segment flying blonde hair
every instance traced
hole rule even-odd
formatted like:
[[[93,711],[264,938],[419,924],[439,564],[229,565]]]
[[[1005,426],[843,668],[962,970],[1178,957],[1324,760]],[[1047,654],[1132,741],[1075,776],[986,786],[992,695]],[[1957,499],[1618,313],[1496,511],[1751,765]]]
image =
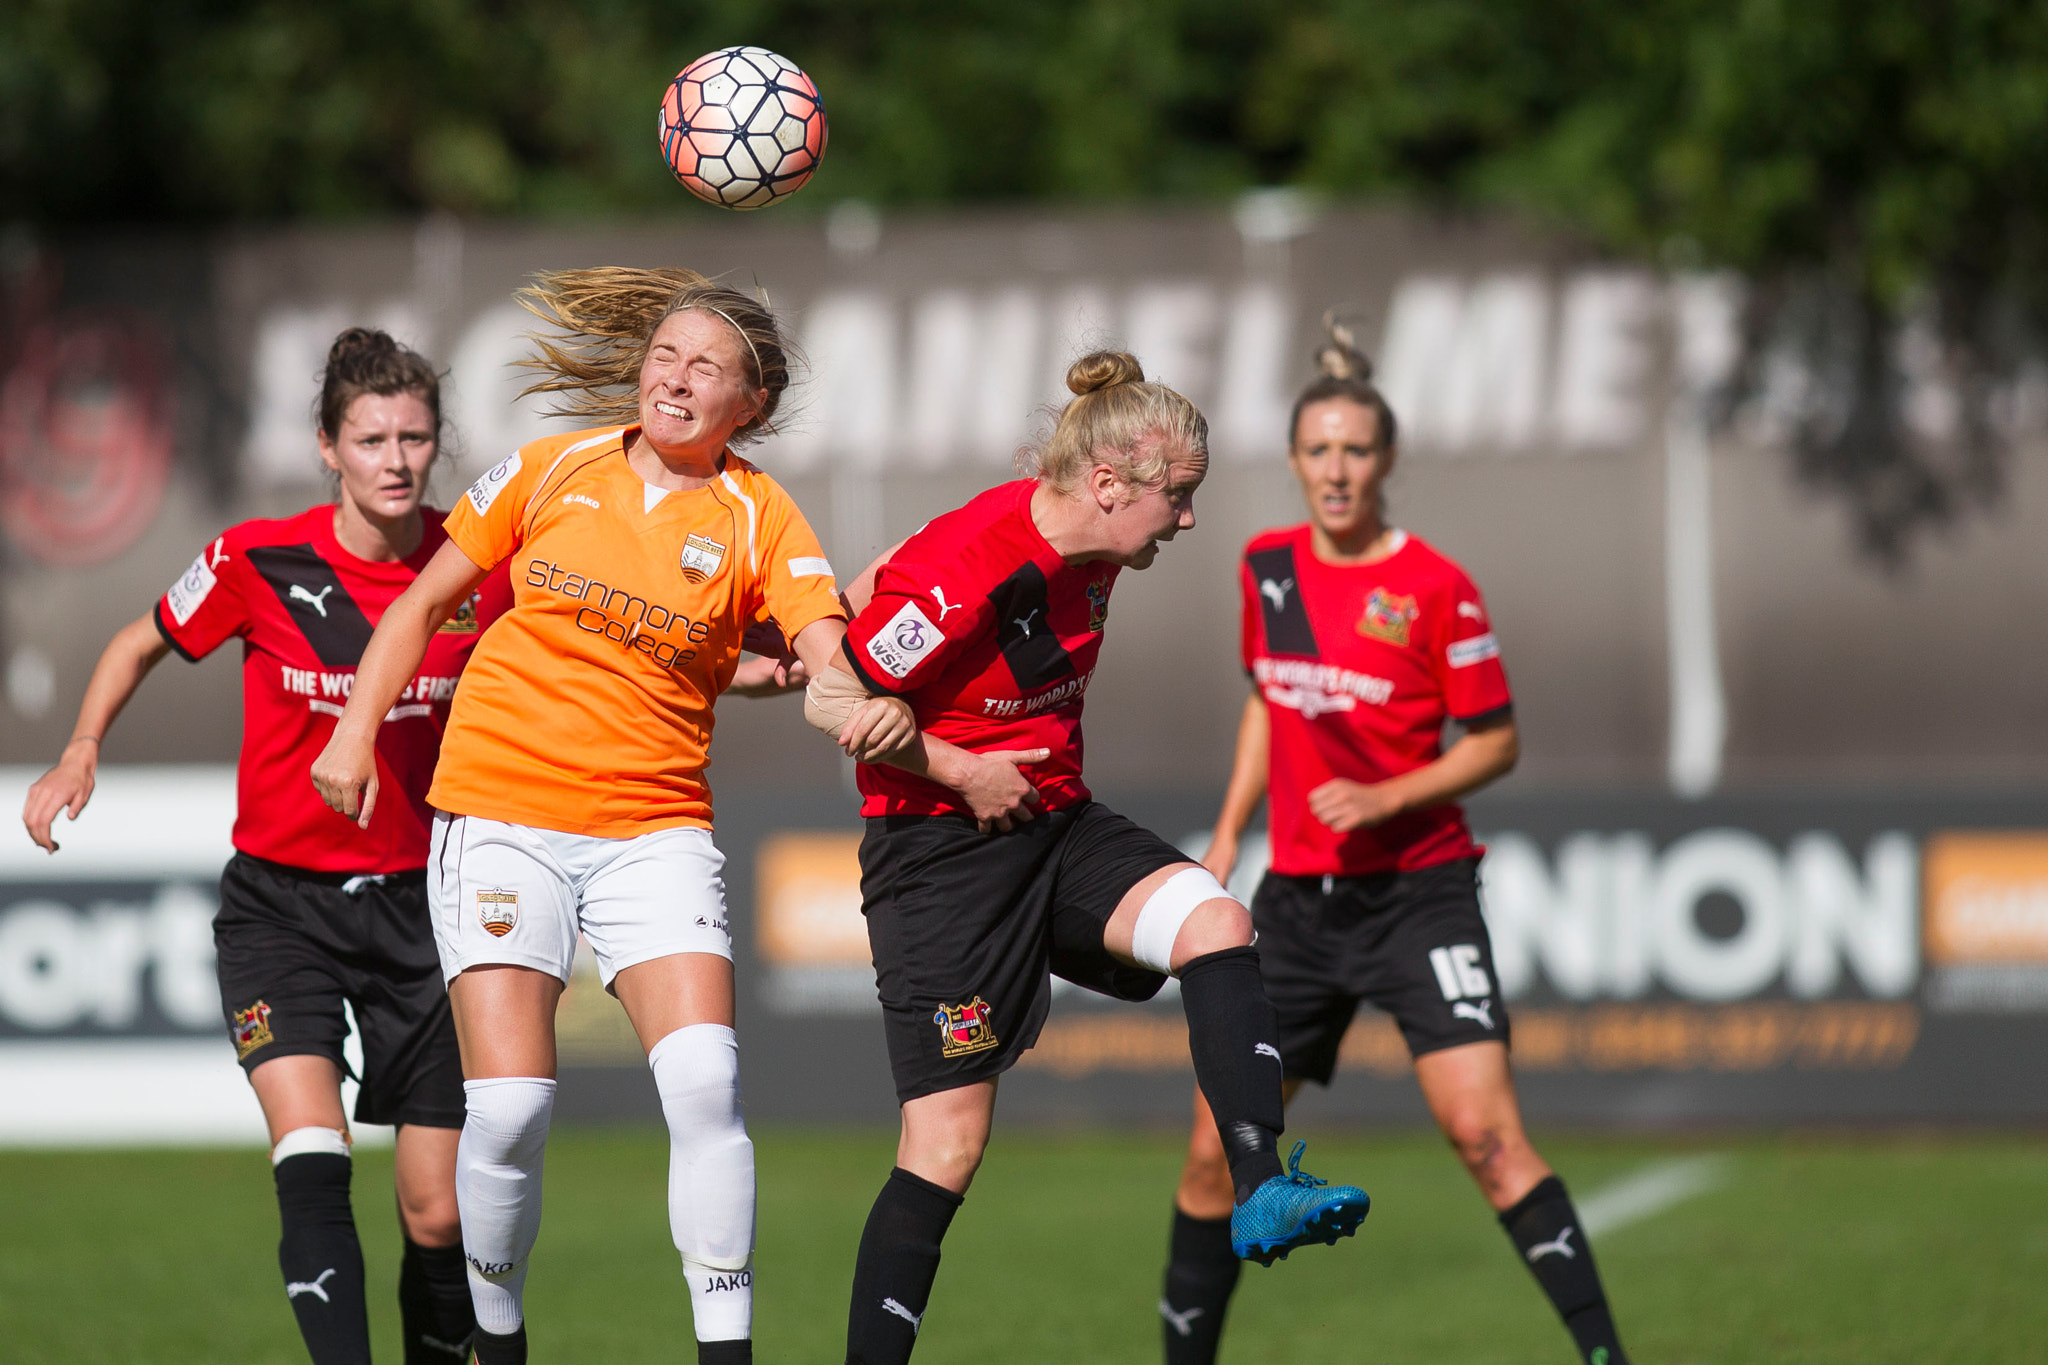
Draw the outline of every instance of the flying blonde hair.
[[[1167,386],[1146,380],[1139,360],[1127,352],[1103,350],[1082,356],[1066,370],[1065,385],[1075,395],[1060,411],[1050,436],[1020,461],[1022,470],[1067,495],[1077,494],[1089,469],[1106,462],[1133,490],[1156,487],[1165,480],[1172,458],[1186,454],[1207,461],[1208,421],[1190,401]],[[1141,453],[1139,447],[1148,435],[1159,438]]]
[[[654,334],[667,318],[683,311],[702,311],[721,317],[744,341],[749,387],[768,391],[760,411],[733,433],[732,445],[744,445],[774,430],[772,419],[790,382],[792,348],[782,335],[770,308],[752,297],[683,268],[597,267],[540,273],[514,296],[520,305],[552,329],[554,334],[530,333],[539,354],[518,363],[539,376],[520,393],[560,395],[548,414],[602,424],[635,422],[639,415],[638,379]]]

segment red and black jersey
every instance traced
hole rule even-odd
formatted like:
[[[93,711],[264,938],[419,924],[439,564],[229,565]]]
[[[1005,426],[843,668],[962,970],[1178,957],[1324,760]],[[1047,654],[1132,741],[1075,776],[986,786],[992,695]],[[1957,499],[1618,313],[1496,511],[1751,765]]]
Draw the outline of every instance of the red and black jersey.
[[[233,845],[249,855],[315,871],[372,874],[418,869],[427,863],[431,813],[425,802],[456,682],[480,633],[510,603],[503,573],[494,574],[433,638],[420,671],[387,715],[376,740],[380,796],[368,831],[326,807],[310,781],[310,768],[327,743],[353,685],[357,663],[386,607],[411,584],[445,539],[440,511],[424,508],[425,533],[415,552],[400,562],[365,562],[344,549],[333,535],[334,506],[321,504],[288,519],[247,521],[229,529],[208,546],[155,606],[155,622],[164,639],[184,658],[196,662],[233,636],[242,638],[244,722]]]
[[[877,576],[874,597],[848,629],[845,656],[872,692],[904,695],[924,732],[972,752],[1050,748],[1048,761],[1022,768],[1052,811],[1083,801],[1081,716],[1085,691],[1095,670],[1117,566],[1100,561],[1070,566],[1039,533],[1029,511],[1035,480],[1019,480],[990,489],[959,509],[933,520],[908,540]],[[948,788],[885,764],[858,767],[864,815],[965,813],[966,808]]]
[[[1268,804],[1273,870],[1286,875],[1352,875],[1423,868],[1476,853],[1460,807],[1445,805],[1409,813],[1372,828],[1338,834],[1314,818],[1307,805],[1309,792],[1332,778],[1377,783],[1438,759],[1445,720],[1474,721],[1509,708],[1512,699],[1482,598],[1461,567],[1418,538],[1397,530],[1391,553],[1367,564],[1336,565],[1315,558],[1308,525],[1265,532],[1249,543],[1241,565],[1243,661],[1269,710],[1271,734]]]

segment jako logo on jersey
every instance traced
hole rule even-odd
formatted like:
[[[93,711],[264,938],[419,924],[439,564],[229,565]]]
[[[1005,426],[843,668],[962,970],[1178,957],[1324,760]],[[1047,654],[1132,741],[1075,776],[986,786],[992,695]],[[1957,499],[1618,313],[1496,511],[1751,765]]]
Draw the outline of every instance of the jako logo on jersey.
[[[905,678],[921,660],[944,642],[945,636],[915,602],[907,602],[868,643],[866,649],[872,659],[891,676],[898,679]]]
[[[1094,582],[1087,585],[1085,591],[1090,607],[1088,628],[1090,632],[1100,632],[1105,628],[1110,590],[1107,582]]]
[[[479,478],[465,493],[477,515],[481,516],[487,514],[501,491],[520,471],[522,463],[520,454],[515,451]]]
[[[594,510],[598,510],[602,507],[597,499],[578,493],[565,494],[561,501],[564,506],[575,504],[586,506]]]
[[[1576,1259],[1576,1253],[1569,1243],[1570,1238],[1575,1230],[1574,1226],[1568,1225],[1554,1240],[1532,1244],[1526,1252],[1526,1259],[1532,1264],[1544,1256],[1554,1254],[1560,1255],[1567,1259]]]
[[[943,622],[945,618],[951,611],[961,609],[959,604],[949,604],[945,599],[943,588],[936,585],[932,590],[932,595],[940,609],[939,622]]]
[[[1261,656],[1253,660],[1253,676],[1267,702],[1299,711],[1308,720],[1329,712],[1350,712],[1360,700],[1372,705],[1384,705],[1393,697],[1393,681],[1310,660],[1277,659]]]
[[[1488,659],[1497,658],[1500,652],[1495,635],[1490,632],[1455,642],[1448,647],[1447,658],[1451,668],[1467,667]]]
[[[256,1050],[273,1042],[274,1037],[268,1023],[272,1010],[264,1001],[258,1000],[250,1008],[235,1011],[231,1033],[239,1059],[244,1059]]]
[[[1454,1017],[1466,1018],[1478,1023],[1484,1028],[1490,1031],[1495,1027],[1490,1017],[1491,999],[1486,999],[1475,1003],[1461,1000],[1451,1005]]]
[[[495,937],[504,937],[517,926],[519,898],[517,892],[499,888],[479,889],[475,896],[479,922],[485,931]]]
[[[726,552],[725,545],[705,537],[692,534],[687,536],[680,558],[681,569],[685,577],[693,583],[700,583],[715,575],[721,566]]]
[[[932,1021],[940,1029],[942,1040],[942,1056],[949,1058],[971,1054],[996,1047],[999,1043],[990,1022],[991,1008],[979,995],[960,1007],[941,1004]]]
[[[1356,627],[1360,634],[1404,646],[1409,643],[1411,625],[1418,615],[1416,600],[1413,595],[1394,595],[1381,588],[1374,588],[1367,597],[1363,614]]]
[[[328,616],[324,598],[335,589],[333,583],[321,589],[318,594],[310,593],[303,585],[291,584],[289,596],[292,600],[304,601],[315,609],[324,620]]]
[[[1272,603],[1272,609],[1276,612],[1283,610],[1287,593],[1294,587],[1294,581],[1291,577],[1281,582],[1269,578],[1261,580],[1259,587],[1261,595]]]

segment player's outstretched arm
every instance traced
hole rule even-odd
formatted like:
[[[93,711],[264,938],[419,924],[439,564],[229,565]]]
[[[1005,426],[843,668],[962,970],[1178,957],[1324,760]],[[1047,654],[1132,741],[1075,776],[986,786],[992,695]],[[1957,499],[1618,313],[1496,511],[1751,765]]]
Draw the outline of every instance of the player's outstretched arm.
[[[312,768],[312,781],[328,806],[368,829],[376,798],[375,739],[384,718],[419,669],[433,634],[477,587],[489,570],[474,563],[452,540],[444,543],[410,586],[386,609],[358,666],[349,699],[329,741]]]
[[[1518,733],[1510,712],[1475,721],[1460,738],[1433,763],[1386,780],[1369,784],[1334,778],[1309,792],[1308,809],[1320,822],[1340,833],[1381,823],[1399,814],[1451,802],[1501,777],[1513,768],[1519,756]]]
[[[1270,718],[1264,699],[1255,687],[1248,698],[1242,713],[1231,774],[1209,847],[1201,861],[1204,867],[1221,882],[1227,881],[1238,860],[1241,835],[1268,788],[1270,755]]]
[[[73,821],[85,807],[94,789],[101,741],[144,677],[170,651],[151,613],[118,630],[98,660],[83,699],[72,736],[58,762],[30,787],[22,817],[32,841],[54,854],[59,846],[52,836],[52,825],[60,809]]]

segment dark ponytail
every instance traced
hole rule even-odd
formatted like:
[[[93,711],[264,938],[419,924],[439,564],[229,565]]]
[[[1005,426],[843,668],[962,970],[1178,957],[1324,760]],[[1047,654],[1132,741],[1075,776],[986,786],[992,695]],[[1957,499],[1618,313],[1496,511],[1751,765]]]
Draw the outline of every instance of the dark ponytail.
[[[1371,360],[1356,347],[1354,333],[1331,313],[1324,315],[1326,338],[1316,351],[1317,375],[1298,394],[1289,417],[1288,440],[1290,449],[1295,441],[1302,412],[1311,404],[1337,399],[1352,401],[1376,414],[1378,442],[1389,451],[1397,444],[1396,418],[1380,391],[1371,383],[1373,368]]]
[[[433,415],[437,449],[443,438],[439,377],[424,358],[383,331],[353,326],[340,333],[332,343],[322,375],[316,417],[320,434],[331,440],[338,438],[339,429],[355,399],[368,393],[385,397],[408,392],[422,399]]]

